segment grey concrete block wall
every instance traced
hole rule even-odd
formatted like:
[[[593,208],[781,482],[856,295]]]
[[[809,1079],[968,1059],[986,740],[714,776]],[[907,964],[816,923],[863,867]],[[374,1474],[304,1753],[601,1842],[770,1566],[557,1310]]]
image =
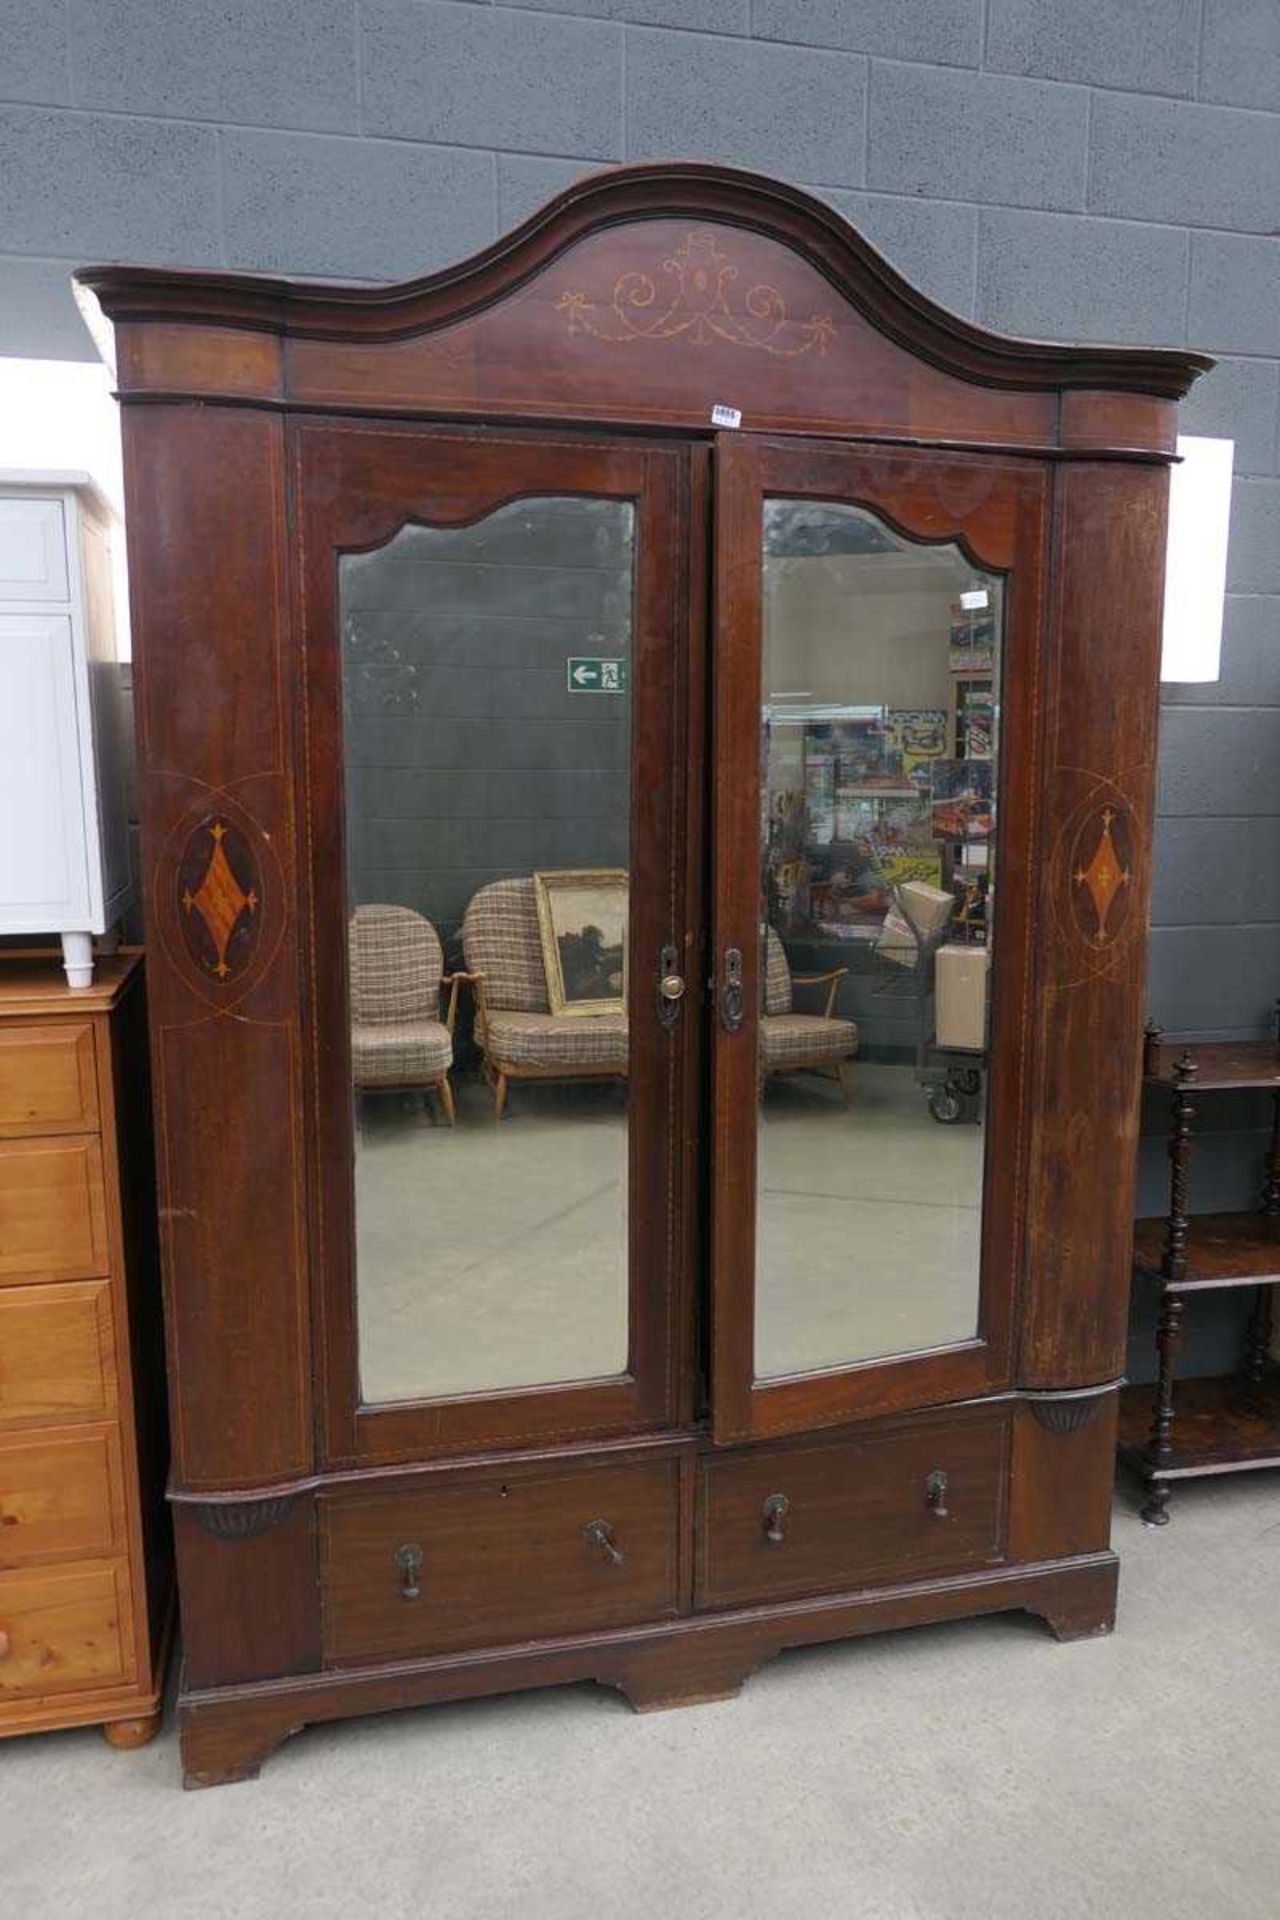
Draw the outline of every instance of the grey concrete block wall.
[[[110,257],[368,279],[406,274],[478,248],[580,173],[617,160],[676,155],[726,160],[791,177],[847,213],[913,280],[960,312],[1002,329],[1073,339],[1184,342],[1226,357],[1188,405],[1187,427],[1236,439],[1238,480],[1222,681],[1209,687],[1167,687],[1150,985],[1153,1010],[1171,1025],[1232,1034],[1256,1032],[1280,983],[1280,917],[1274,877],[1280,818],[1280,0],[761,0],[197,0],[0,0],[0,352],[91,359],[66,283],[76,263]]]

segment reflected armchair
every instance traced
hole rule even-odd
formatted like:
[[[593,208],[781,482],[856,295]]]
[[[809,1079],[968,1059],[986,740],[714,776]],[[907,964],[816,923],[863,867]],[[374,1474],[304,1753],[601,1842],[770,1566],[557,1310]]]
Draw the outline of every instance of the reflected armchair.
[[[609,1013],[569,1019],[550,1012],[533,877],[520,877],[491,882],[477,890],[464,915],[462,934],[467,973],[475,992],[477,1039],[483,1051],[485,1074],[494,1090],[495,1118],[502,1118],[511,1079],[572,1080],[628,1077],[628,1039],[626,1014]]]
[[[449,1075],[459,976],[444,974],[442,946],[433,924],[409,908],[385,903],[357,906],[349,921],[349,952],[352,1072],[355,1091],[436,1091],[451,1126],[457,1118]],[[449,991],[446,1017],[440,1019],[440,995],[447,984]]]
[[[771,927],[767,930],[764,1005],[760,1021],[759,1055],[761,1079],[775,1074],[808,1071],[835,1079],[847,1104],[849,1095],[843,1072],[844,1062],[857,1052],[859,1037],[857,1023],[834,1014],[839,985],[849,969],[841,967],[820,975],[793,976],[780,935]],[[794,988],[826,985],[825,1004],[822,1013],[810,1014],[794,1011]]]

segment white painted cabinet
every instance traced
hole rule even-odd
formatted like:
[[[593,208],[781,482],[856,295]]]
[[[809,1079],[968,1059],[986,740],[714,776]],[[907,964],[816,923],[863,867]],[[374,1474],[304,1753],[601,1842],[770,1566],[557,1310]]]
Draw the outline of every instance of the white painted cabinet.
[[[0,471],[0,935],[60,934],[69,984],[92,984],[92,937],[112,931],[130,897],[126,714],[116,650],[110,565],[112,511],[87,474]]]

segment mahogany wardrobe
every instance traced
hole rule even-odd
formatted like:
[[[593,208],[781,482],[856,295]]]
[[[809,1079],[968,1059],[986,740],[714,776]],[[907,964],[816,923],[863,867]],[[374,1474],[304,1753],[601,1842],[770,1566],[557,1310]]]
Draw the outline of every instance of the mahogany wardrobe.
[[[590,1677],[646,1708],[725,1697],[779,1648],[998,1610],[1029,1609],[1064,1639],[1106,1632],[1117,1602],[1109,1513],[1131,1229],[1166,504],[1178,399],[1209,360],[1183,351],[1064,347],[996,338],[925,299],[830,209],[790,186],[706,164],[628,166],[587,179],[463,265],[387,289],[109,266],[79,275],[83,302],[111,321],[124,430],[148,952],[183,1635],[182,1750],[191,1785],[243,1777],[304,1723]]]

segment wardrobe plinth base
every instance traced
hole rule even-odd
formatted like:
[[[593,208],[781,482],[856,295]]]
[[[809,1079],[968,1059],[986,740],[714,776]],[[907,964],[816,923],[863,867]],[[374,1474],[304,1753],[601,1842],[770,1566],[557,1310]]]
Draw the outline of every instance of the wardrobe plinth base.
[[[184,1673],[178,1708],[185,1785],[193,1789],[253,1778],[276,1747],[306,1725],[408,1707],[591,1680],[613,1687],[639,1712],[730,1698],[757,1667],[786,1648],[827,1642],[895,1628],[1016,1610],[1039,1614],[1062,1641],[1104,1634],[1114,1623],[1118,1569],[1116,1554],[1106,1551],[1043,1564],[993,1568],[945,1579],[688,1616],[622,1630],[375,1667],[345,1668],[215,1689],[190,1689]]]

